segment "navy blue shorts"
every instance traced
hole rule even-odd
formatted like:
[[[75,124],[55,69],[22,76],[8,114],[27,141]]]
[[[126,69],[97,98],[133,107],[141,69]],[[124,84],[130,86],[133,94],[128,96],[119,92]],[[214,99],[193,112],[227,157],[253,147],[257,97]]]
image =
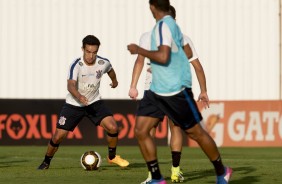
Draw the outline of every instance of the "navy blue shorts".
[[[144,96],[140,102],[137,112],[137,116],[147,116],[161,119],[162,120],[166,114],[176,125],[180,126],[184,130],[191,128],[202,120],[202,116],[198,108],[196,103],[191,89],[185,88],[186,89],[177,94],[172,96],[161,96],[156,94],[150,90],[144,92]]]
[[[70,131],[73,131],[74,129],[84,117],[88,117],[95,126],[98,126],[103,119],[108,116],[113,116],[112,112],[107,108],[102,100],[99,100],[87,106],[81,107],[74,106],[69,104],[65,103],[62,109],[60,114],[60,118],[57,123],[57,128],[66,130]]]

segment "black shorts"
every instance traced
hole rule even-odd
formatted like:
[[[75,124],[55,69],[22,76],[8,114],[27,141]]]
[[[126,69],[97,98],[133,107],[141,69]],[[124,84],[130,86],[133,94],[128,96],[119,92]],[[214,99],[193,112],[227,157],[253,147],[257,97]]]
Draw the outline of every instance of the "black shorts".
[[[79,107],[75,106],[65,103],[61,111],[59,120],[58,120],[57,124],[57,128],[66,130],[71,131],[75,130],[74,129],[84,117],[88,117],[95,126],[98,126],[103,119],[108,116],[113,116],[112,112],[107,108],[102,100],[99,100],[87,106],[83,107]]]
[[[202,116],[198,108],[193,96],[191,89],[186,88],[178,94],[171,96],[160,96],[149,90],[144,93],[144,97],[140,102],[137,112],[137,116],[146,116],[163,119],[166,114],[175,124],[176,124],[185,130],[191,128],[202,120]]]

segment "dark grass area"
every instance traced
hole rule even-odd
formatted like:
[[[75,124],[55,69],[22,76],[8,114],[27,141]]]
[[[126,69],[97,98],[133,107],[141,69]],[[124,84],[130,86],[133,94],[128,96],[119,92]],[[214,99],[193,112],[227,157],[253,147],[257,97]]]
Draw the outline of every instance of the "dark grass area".
[[[0,183],[26,183],[30,184],[33,183],[37,184],[44,183],[67,184],[86,184],[84,183],[105,184],[111,183],[120,184],[126,184],[139,183],[147,177],[147,168],[143,159],[137,146],[122,146],[118,147],[117,151],[122,157],[127,159],[130,163],[130,167],[123,169],[113,165],[109,165],[106,160],[107,150],[107,146],[90,147],[92,146],[61,146],[54,158],[49,169],[41,171],[36,169],[43,159],[46,150],[46,146],[0,146]],[[237,184],[245,184],[261,183],[263,184],[282,183],[280,175],[282,174],[282,148],[220,148],[224,164],[233,167],[234,173],[230,183]],[[184,183],[194,184],[205,183],[215,183],[215,175],[212,165],[202,151],[198,148],[192,148],[184,147],[182,152],[181,167],[183,171],[185,179]],[[80,165],[80,157],[86,150],[94,150],[100,153],[103,159],[100,169],[96,171],[84,171]],[[158,153],[161,170],[168,183],[170,183],[170,175],[171,159],[169,147],[158,147]]]

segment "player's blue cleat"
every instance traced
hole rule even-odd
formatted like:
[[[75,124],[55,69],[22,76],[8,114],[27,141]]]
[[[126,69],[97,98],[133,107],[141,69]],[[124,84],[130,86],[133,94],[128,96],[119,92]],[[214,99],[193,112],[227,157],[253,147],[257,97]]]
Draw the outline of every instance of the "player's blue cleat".
[[[165,182],[164,178],[162,178],[158,180],[153,179],[147,182],[147,184],[166,184],[166,180]]]
[[[228,184],[229,181],[232,175],[233,170],[229,167],[225,167],[225,173],[223,175],[219,176],[217,176],[217,179],[216,184]]]

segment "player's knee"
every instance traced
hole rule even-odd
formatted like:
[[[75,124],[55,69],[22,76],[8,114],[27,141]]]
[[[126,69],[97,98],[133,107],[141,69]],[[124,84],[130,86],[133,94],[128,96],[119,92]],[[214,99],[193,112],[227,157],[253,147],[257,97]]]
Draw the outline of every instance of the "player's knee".
[[[51,138],[50,143],[52,146],[51,142],[55,144],[55,145],[60,144],[65,136],[62,134],[56,134]]]
[[[134,133],[134,134],[137,139],[141,139],[145,137],[147,135],[146,130],[145,132],[143,128],[143,130],[136,127],[135,126]]]
[[[53,139],[50,139],[49,144],[53,147],[58,148],[60,144],[60,142],[56,141],[58,142],[51,140]]]
[[[114,134],[118,132],[118,126],[116,124],[112,124],[106,128],[108,129],[107,133],[112,134]]]
[[[117,124],[113,118],[112,117],[108,117],[106,118],[102,121],[100,125],[108,132],[106,133],[114,134],[120,131],[119,130],[119,129]]]
[[[200,129],[195,129],[195,130],[190,132],[189,134],[188,132],[188,136],[195,141],[198,142],[205,138],[207,136],[208,136],[206,132],[204,131],[206,130]]]

